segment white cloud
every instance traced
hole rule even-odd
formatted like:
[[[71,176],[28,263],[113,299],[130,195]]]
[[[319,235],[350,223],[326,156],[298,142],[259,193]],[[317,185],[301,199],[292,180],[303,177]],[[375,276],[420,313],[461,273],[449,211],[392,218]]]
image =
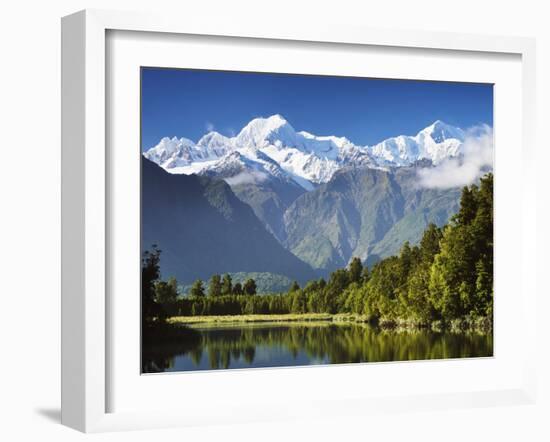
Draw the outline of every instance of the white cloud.
[[[209,121],[208,120],[205,124],[205,129],[209,132],[211,132],[215,130],[215,127],[213,123]]]
[[[230,186],[234,185],[254,183],[259,183],[264,181],[268,178],[268,174],[258,171],[246,171],[238,174],[232,177],[224,179]]]
[[[461,150],[462,154],[460,157],[450,158],[443,161],[433,168],[427,168],[418,170],[419,186],[429,188],[438,188],[442,189],[446,188],[461,187],[471,184],[482,175],[487,168],[493,168],[493,131],[491,127],[484,125],[472,128],[467,131],[466,137]]]

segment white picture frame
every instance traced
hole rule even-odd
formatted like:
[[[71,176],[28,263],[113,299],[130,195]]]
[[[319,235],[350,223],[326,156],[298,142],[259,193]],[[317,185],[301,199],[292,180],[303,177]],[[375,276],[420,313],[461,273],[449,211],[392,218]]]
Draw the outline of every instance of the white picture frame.
[[[468,52],[478,54],[509,54],[521,57],[521,158],[522,162],[521,215],[521,283],[523,315],[519,325],[526,337],[535,335],[535,323],[526,319],[536,317],[535,266],[528,266],[526,256],[535,256],[535,193],[529,190],[534,188],[535,108],[535,44],[533,39],[409,31],[391,32],[386,30],[310,25],[298,27],[288,24],[222,22],[198,19],[181,21],[179,17],[154,16],[150,14],[87,10],[62,18],[62,359],[62,424],[87,432],[194,425],[206,425],[212,422],[247,422],[288,418],[367,413],[382,409],[390,412],[414,409],[445,408],[527,403],[534,401],[536,390],[533,339],[529,340],[521,357],[522,371],[521,382],[487,390],[480,389],[458,393],[432,392],[425,394],[402,395],[339,397],[337,392],[326,400],[313,400],[310,407],[260,406],[235,397],[234,409],[221,409],[209,416],[201,414],[200,407],[194,415],[174,407],[161,410],[109,411],[108,398],[111,387],[109,373],[112,356],[108,338],[110,315],[107,289],[109,277],[108,246],[111,232],[108,228],[112,200],[109,194],[106,121],[109,117],[106,74],[107,56],[106,34],[111,31],[153,32],[165,35],[196,35],[297,42],[394,48]],[[362,369],[354,367],[355,376]],[[202,380],[208,373],[194,379]],[[264,371],[264,381],[270,372]]]

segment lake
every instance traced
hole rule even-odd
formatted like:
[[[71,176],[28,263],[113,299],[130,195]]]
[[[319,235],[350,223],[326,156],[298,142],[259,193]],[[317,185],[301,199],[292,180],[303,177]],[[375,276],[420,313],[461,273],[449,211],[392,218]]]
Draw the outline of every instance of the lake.
[[[142,372],[149,373],[225,369],[297,366],[328,364],[378,362],[454,358],[488,357],[493,355],[493,334],[437,332],[425,330],[381,330],[364,324],[321,322],[302,323],[275,323],[206,325],[194,326],[189,332],[189,337],[177,342],[164,343],[157,345],[144,346]]]

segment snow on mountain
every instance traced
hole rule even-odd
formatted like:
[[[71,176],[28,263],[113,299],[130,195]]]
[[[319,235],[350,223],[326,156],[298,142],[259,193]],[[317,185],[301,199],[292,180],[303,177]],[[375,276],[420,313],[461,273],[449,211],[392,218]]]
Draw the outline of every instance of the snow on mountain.
[[[229,138],[215,132],[209,132],[196,143],[186,138],[163,138],[158,144],[144,153],[145,157],[153,161],[171,173],[217,175],[229,181],[238,175],[242,178],[257,180],[273,177],[287,181],[291,180],[307,190],[313,189],[316,184],[328,182],[337,171],[344,167],[368,167],[373,168],[405,166],[426,158],[436,165],[446,158],[459,155],[465,138],[464,130],[446,124],[438,120],[414,136],[399,136],[387,139],[373,146],[357,146],[345,137],[327,136],[318,136],[304,131],[298,132],[280,115],[274,115],[267,118],[256,118],[249,122],[235,137]]]
[[[178,168],[189,166],[193,164],[215,160],[224,155],[231,150],[230,144],[230,140],[222,135],[215,132],[211,132],[200,139],[197,144],[186,138],[171,138],[165,137],[154,147],[145,152],[144,156],[148,159],[156,163],[168,171],[173,171]]]
[[[260,183],[270,178],[275,178],[283,182],[292,183],[296,184],[294,180],[272,159],[260,151],[254,151],[246,148],[241,150],[235,150],[223,156],[216,161],[208,162],[208,165],[197,173],[201,175],[216,176],[225,179],[230,185],[246,183]]]
[[[293,127],[281,116],[276,114],[268,118],[256,118],[247,124],[234,139],[235,145],[241,147],[252,147],[261,149],[271,145],[279,147],[287,146],[291,146],[296,143],[296,133]]]
[[[144,153],[144,156],[148,159],[156,163],[165,169],[169,169],[175,167],[179,164],[183,163],[187,164],[198,160],[193,154],[193,150],[195,146],[194,142],[188,139],[184,138],[179,139],[175,137],[171,138],[163,137],[157,145]]]
[[[446,124],[439,120],[421,131],[415,136],[406,136],[402,135],[387,139],[378,144],[368,148],[371,152],[378,160],[379,164],[391,166],[402,166],[411,164],[418,160],[425,159],[431,160],[433,164],[438,164],[443,160],[450,157],[454,157],[460,154],[461,147],[465,139],[465,134],[463,130]]]

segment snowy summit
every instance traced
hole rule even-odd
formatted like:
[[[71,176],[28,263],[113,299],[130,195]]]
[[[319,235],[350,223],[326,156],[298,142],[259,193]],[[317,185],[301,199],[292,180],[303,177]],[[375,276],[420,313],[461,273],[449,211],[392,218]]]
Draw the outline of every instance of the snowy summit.
[[[465,139],[465,131],[438,120],[413,136],[402,135],[387,139],[373,146],[359,146],[344,137],[328,136],[319,136],[303,131],[297,132],[285,118],[277,114],[269,117],[252,119],[235,137],[228,138],[214,131],[208,132],[196,143],[186,138],[162,138],[158,144],[145,152],[144,156],[174,174],[199,174],[220,176],[230,182],[240,182],[241,177],[258,182],[273,177],[295,183],[309,191],[317,184],[328,182],[340,168],[352,166],[379,168],[407,166],[421,159],[428,159],[435,165],[447,158],[459,156]]]

